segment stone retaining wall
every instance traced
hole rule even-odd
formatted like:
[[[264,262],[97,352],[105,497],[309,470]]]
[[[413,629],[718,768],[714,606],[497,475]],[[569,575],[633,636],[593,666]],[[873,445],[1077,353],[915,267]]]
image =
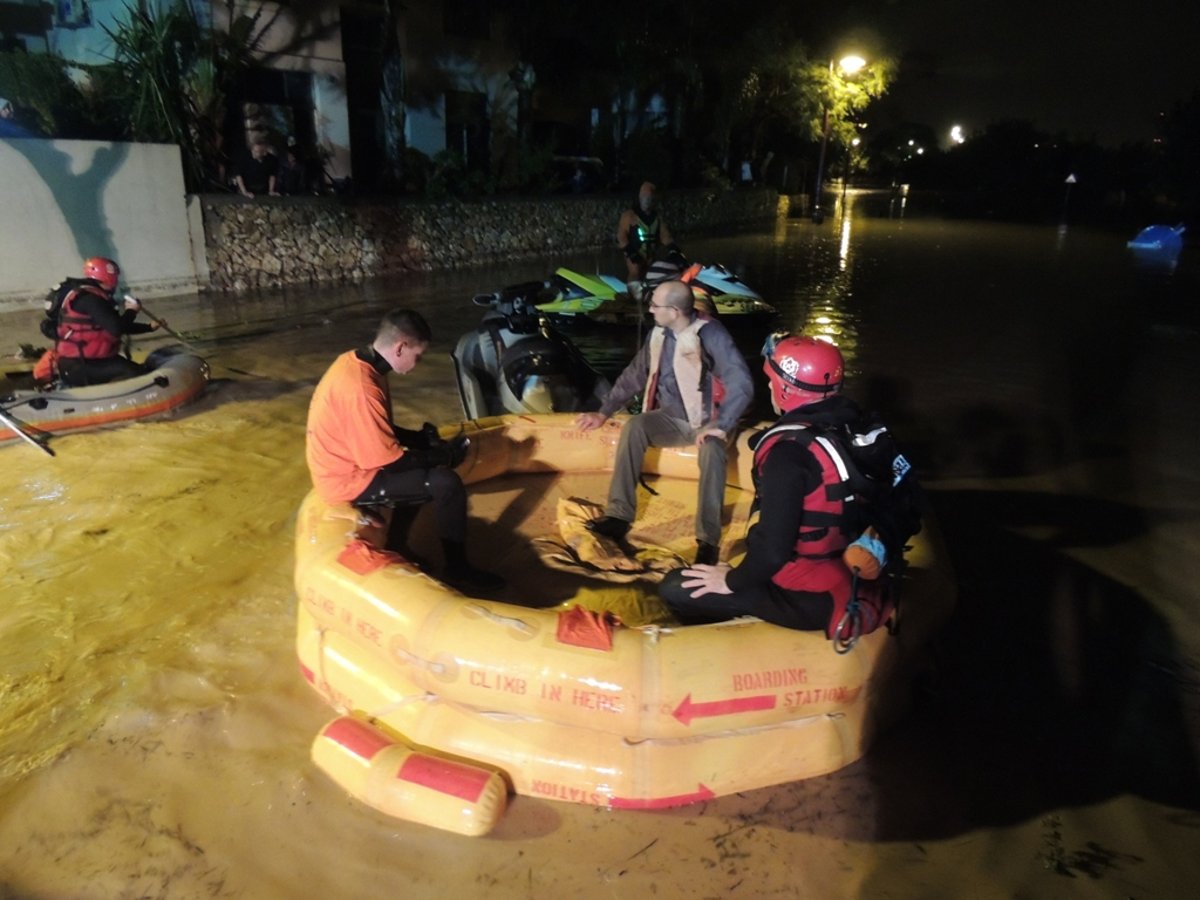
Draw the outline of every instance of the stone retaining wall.
[[[610,195],[485,200],[469,202],[422,203],[410,201],[343,201],[332,198],[244,198],[219,195],[200,196],[211,289],[225,291],[329,281],[354,281],[407,271],[465,267],[518,258],[563,254],[613,246],[616,221],[629,198]],[[722,227],[770,219],[786,211],[787,200],[770,189],[672,192],[663,203],[663,217],[678,238]]]

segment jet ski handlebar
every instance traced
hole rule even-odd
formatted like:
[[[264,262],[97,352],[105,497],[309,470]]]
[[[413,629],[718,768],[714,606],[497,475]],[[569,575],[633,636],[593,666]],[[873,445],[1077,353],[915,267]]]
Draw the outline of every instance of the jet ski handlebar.
[[[472,301],[474,305],[492,309],[506,316],[537,315],[537,304],[548,302],[554,298],[553,289],[546,282],[532,281],[506,287],[499,291],[474,295]]]

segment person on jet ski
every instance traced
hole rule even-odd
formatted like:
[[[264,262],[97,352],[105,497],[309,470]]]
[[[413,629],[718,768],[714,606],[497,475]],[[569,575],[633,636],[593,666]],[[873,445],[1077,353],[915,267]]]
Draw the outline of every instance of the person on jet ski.
[[[645,277],[649,265],[662,253],[681,268],[686,267],[686,260],[658,211],[655,185],[646,181],[641,185],[636,203],[621,214],[617,229],[617,242],[626,259],[627,269],[627,281],[631,283],[641,282]]]

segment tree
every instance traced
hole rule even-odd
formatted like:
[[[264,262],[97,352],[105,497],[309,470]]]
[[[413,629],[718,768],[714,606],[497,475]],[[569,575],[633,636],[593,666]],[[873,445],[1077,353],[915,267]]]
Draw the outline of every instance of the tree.
[[[188,191],[198,191],[220,179],[226,94],[249,65],[267,27],[260,25],[261,8],[252,14],[240,14],[231,20],[228,31],[217,31],[194,9],[191,0],[177,0],[170,6],[156,12],[147,7],[126,6],[127,20],[104,30],[113,42],[113,64],[109,67],[88,66],[96,89],[117,120],[124,122],[129,140],[179,144]]]

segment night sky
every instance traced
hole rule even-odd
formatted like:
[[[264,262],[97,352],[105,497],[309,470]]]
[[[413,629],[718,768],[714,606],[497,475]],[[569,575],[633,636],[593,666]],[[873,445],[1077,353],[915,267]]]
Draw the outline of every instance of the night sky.
[[[1088,0],[891,0],[887,2],[847,4],[840,17],[851,42],[856,24],[866,26],[865,37],[875,36],[886,52],[914,63],[881,104],[879,112],[894,120],[930,124],[941,141],[953,123],[977,132],[998,119],[1029,119],[1040,130],[1082,139],[1093,138],[1107,146],[1153,138],[1158,114],[1200,89],[1200,65],[1195,6],[1182,0],[1143,0],[1137,3]]]

